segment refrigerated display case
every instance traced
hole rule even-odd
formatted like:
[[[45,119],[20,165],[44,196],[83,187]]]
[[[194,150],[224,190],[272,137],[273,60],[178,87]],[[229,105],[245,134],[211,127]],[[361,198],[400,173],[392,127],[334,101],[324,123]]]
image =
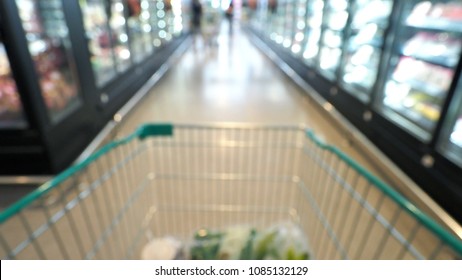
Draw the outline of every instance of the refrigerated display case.
[[[294,1],[293,4],[295,8],[293,14],[294,21],[292,29],[293,30],[290,37],[291,41],[291,52],[295,55],[299,55],[302,49],[302,43],[304,40],[305,36],[304,32],[306,25],[307,4],[308,0],[301,0],[299,1]]]
[[[287,0],[280,0],[279,2],[278,0],[274,10],[272,19],[274,23],[271,30],[270,39],[274,41],[278,44],[282,44],[284,40],[284,35],[285,31],[284,26],[286,18],[286,8]]]
[[[294,35],[294,31],[296,20],[294,20],[295,12],[295,0],[286,0],[285,3],[285,7],[284,18],[282,38],[283,39],[282,43],[283,47],[287,48],[291,48],[292,42]]]
[[[90,53],[91,57],[91,62],[96,81],[97,87],[102,87],[115,77],[117,72],[116,71],[115,61],[112,47],[111,36],[109,29],[107,10],[107,6],[103,0],[81,0],[79,1],[83,17],[84,25]]]
[[[77,2],[56,0],[41,1],[35,0],[9,0],[0,2],[1,33],[2,41],[0,51],[1,55],[2,89],[1,95],[8,99],[0,98],[2,107],[6,105],[10,124],[5,128],[2,115],[2,126],[0,132],[0,175],[44,175],[61,170],[74,160],[94,136],[101,121],[97,118],[95,108],[91,106],[93,101],[88,93],[88,73],[92,73],[90,67],[86,68],[82,66],[83,59],[78,59],[76,54],[80,54],[85,37],[81,34],[82,39],[78,40],[76,33],[70,29],[79,17],[79,13],[72,13],[78,6]],[[22,121],[22,125],[12,127],[12,117]]]
[[[446,100],[454,75],[455,68],[460,57],[462,42],[462,1],[414,1],[402,3],[401,16],[390,61],[382,96],[379,105],[379,110],[392,121],[422,141],[430,142],[440,117],[442,108]]]
[[[174,37],[179,37],[182,33],[184,28],[183,23],[183,9],[182,0],[171,0],[172,10],[172,33]]]
[[[114,118],[114,115],[163,65],[184,40],[186,36],[173,40],[156,53],[149,54],[148,43],[154,49],[152,37],[143,41],[145,54],[139,63],[132,63],[133,51],[129,48],[135,34],[130,33],[127,26],[128,10],[126,0],[8,0],[0,2],[0,100],[0,176],[33,175],[52,175],[66,168],[80,155],[106,123]],[[150,24],[145,11],[152,15],[146,3],[155,1],[142,1],[140,17],[146,19],[142,24]],[[151,30],[146,30],[151,36]]]
[[[153,52],[153,48],[151,36],[150,14],[149,9],[150,4],[148,0],[128,0],[127,5],[128,13],[127,24],[130,35],[131,40],[130,41],[133,59],[136,63],[142,62],[141,61]]]
[[[364,102],[369,102],[373,88],[376,82],[379,69],[386,32],[389,27],[390,17],[393,6],[393,0],[358,0],[353,2],[351,10],[352,20],[346,36],[343,60],[341,70],[341,82],[343,86],[349,88],[348,92],[354,95]]]
[[[118,73],[123,73],[131,66],[131,53],[128,47],[128,37],[126,29],[126,22],[124,14],[124,6],[121,0],[115,0],[110,2],[103,0],[80,0],[79,2],[83,17],[84,25],[90,53],[92,66],[96,81],[97,86],[101,88],[117,77]]]
[[[173,2],[170,0],[164,0],[165,21],[166,23],[166,36],[165,40],[168,42],[172,40],[174,36],[174,21],[173,6]]]
[[[130,50],[131,46],[133,48],[133,44],[129,47],[129,40],[130,42],[134,41],[134,38],[129,38],[127,30],[128,29],[125,8],[124,1],[120,0],[112,0],[110,9],[109,18],[109,22],[111,34],[110,40],[111,39],[116,62],[117,70],[120,73],[127,71],[132,64],[132,59],[136,62],[142,61],[138,58],[139,52],[135,49]],[[133,55],[133,53],[137,53],[137,56]]]
[[[344,29],[346,28],[349,15],[348,8],[349,10],[349,1],[345,0],[326,0],[325,2],[321,29],[322,29],[320,42],[319,43],[319,60],[318,69],[329,79],[335,80],[337,76],[337,72],[340,65],[342,54],[342,47],[344,43]]]
[[[167,28],[168,30],[167,23],[167,19],[166,6],[164,2],[164,0],[156,0],[156,19],[157,17],[155,32],[156,30],[155,37],[155,46],[158,47],[165,43],[167,40],[168,35]]]
[[[62,4],[60,0],[39,1],[35,0],[16,0],[16,4],[18,8],[19,14],[28,44],[28,48],[34,62],[36,71],[39,81],[42,97],[47,107],[49,117],[52,121],[58,122],[73,110],[77,108],[81,102],[80,91],[78,86],[79,80],[76,69],[76,65],[73,54],[69,36],[69,31],[64,16]]]
[[[22,104],[15,80],[11,69],[9,60],[1,35],[0,36],[0,129],[18,129],[25,128],[27,124],[23,114]]]
[[[323,20],[323,13],[325,4],[323,0],[313,0],[308,2],[307,9],[306,23],[306,27],[303,52],[303,59],[306,64],[310,66],[314,66],[317,62],[317,59],[319,51],[319,44],[321,37],[322,30],[321,28]]]
[[[321,96],[328,106],[332,106],[369,139],[405,173],[446,210],[458,220],[462,221],[460,206],[462,202],[462,151],[461,147],[462,121],[462,86],[455,83],[462,76],[462,1],[448,0],[434,0],[430,1],[416,0],[403,1],[395,0],[307,0],[306,5],[305,24],[300,53],[294,54],[297,50],[296,41],[292,37],[292,47],[288,49],[281,47],[280,32],[275,32],[281,25],[279,16],[266,17],[259,30],[248,27],[256,36],[257,46],[263,43],[279,57],[276,61],[285,72],[288,65],[291,69],[289,76],[296,75],[295,81],[303,80]],[[303,5],[305,0],[297,0],[295,5]],[[294,34],[299,31],[297,23],[294,27]],[[261,9],[271,10],[266,4]]]

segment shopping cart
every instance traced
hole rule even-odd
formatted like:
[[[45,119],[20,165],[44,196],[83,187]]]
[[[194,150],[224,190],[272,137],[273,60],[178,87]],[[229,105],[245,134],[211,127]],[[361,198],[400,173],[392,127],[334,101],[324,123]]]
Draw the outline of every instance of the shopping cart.
[[[280,221],[290,221],[297,224],[306,236],[311,252],[311,257],[317,259],[460,259],[462,255],[462,242],[423,213],[397,192],[379,180],[336,148],[322,143],[313,133],[302,126],[270,126],[229,124],[211,125],[178,125],[148,124],[141,127],[130,136],[111,142],[82,162],[68,169],[0,214],[0,257],[7,259],[138,259],[143,246],[153,237],[172,236],[185,241],[199,228],[223,229],[231,225],[243,224],[261,228],[269,226]],[[63,197],[58,203],[47,203],[48,196]]]
[[[205,44],[211,46],[216,45],[221,26],[222,15],[222,11],[217,8],[212,7],[207,5],[203,6],[203,14],[201,18],[201,31]]]

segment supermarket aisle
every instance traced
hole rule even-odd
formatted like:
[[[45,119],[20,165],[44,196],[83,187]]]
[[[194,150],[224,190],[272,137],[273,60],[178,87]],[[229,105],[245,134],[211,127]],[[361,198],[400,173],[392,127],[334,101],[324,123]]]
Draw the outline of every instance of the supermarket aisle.
[[[221,31],[217,39],[217,46],[204,46],[202,38],[197,39],[127,118],[119,130],[119,135],[126,135],[132,132],[142,123],[150,122],[197,123],[234,122],[275,124],[297,124],[304,123],[315,131],[318,136],[339,147],[360,162],[374,169],[338,128],[334,127],[331,121],[327,119],[314,102],[267,57],[251,43],[249,39],[236,23],[230,35],[228,22],[222,22]]]
[[[150,92],[125,120],[119,130],[119,136],[130,134],[142,123],[151,122],[195,123],[236,122],[272,124],[297,124],[304,123],[314,131],[318,137],[340,148],[357,161],[367,167],[384,180],[392,184],[388,177],[380,172],[370,160],[363,155],[346,135],[349,131],[341,131],[325,115],[314,102],[267,57],[251,43],[249,39],[237,24],[233,29],[234,31],[230,36],[228,22],[223,22],[220,33],[217,39],[219,45],[211,47],[204,45],[202,39],[198,38],[173,66],[165,76],[154,86]]]
[[[217,39],[217,46],[205,46],[202,39],[198,38],[160,81],[153,87],[151,91],[126,119],[119,131],[119,135],[127,135],[136,129],[140,124],[148,122],[196,123],[237,122],[273,124],[297,124],[304,123],[315,131],[317,136],[337,146],[361,163],[374,170],[369,161],[361,155],[352,144],[338,128],[333,126],[332,122],[323,115],[316,104],[259,50],[252,44],[246,34],[236,24],[231,35],[227,22],[222,22],[221,31]],[[384,180],[388,179],[382,176]]]
[[[131,127],[138,122],[149,121],[198,122],[247,122],[270,123],[299,123],[308,121],[307,109],[307,101],[300,94],[298,88],[286,77],[257,49],[253,45],[236,25],[233,34],[229,35],[227,23],[223,23],[217,46],[204,46],[203,40],[199,37],[167,75],[153,88],[151,93],[130,120]]]

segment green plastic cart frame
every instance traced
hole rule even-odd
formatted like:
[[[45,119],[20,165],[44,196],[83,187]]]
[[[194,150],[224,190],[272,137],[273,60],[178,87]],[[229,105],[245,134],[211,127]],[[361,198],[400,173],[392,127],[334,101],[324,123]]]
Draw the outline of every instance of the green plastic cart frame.
[[[248,224],[257,228],[269,226],[282,221],[296,222],[306,236],[313,259],[460,259],[462,255],[462,241],[426,215],[399,193],[378,179],[338,149],[322,142],[305,126],[246,125],[238,124],[190,125],[146,124],[127,137],[109,143],[83,161],[71,167],[0,213],[0,256],[4,259],[139,259],[142,247],[154,237],[173,236],[186,242],[198,228],[222,229],[235,224]]]

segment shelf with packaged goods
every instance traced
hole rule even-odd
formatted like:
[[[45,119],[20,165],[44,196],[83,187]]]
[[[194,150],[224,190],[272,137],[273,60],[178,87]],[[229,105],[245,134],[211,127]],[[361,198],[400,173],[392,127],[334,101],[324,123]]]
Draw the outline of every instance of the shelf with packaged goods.
[[[462,38],[453,33],[443,32],[437,32],[435,33],[422,31],[418,31],[404,41],[400,47],[398,47],[397,52],[404,56],[412,57],[416,59],[446,68],[456,68],[462,49]]]
[[[377,29],[384,30],[388,28],[388,22],[382,19],[375,19],[364,22],[359,23],[355,23],[353,18],[353,22],[351,25],[351,29],[354,30],[360,30],[369,25],[373,25],[377,27]]]
[[[457,59],[445,57],[440,57],[436,56],[432,57],[420,55],[419,54],[407,53],[408,52],[401,51],[400,55],[408,56],[412,57],[418,60],[446,68],[451,68],[451,69],[457,66]]]
[[[347,9],[349,4],[347,0],[340,1],[336,0],[338,1],[325,0],[324,3],[325,7],[325,11],[330,12],[334,12],[343,11]],[[337,3],[332,3],[332,2],[336,2]]]
[[[343,76],[341,83],[341,86],[350,94],[356,97],[362,101],[364,103],[368,102],[370,98],[371,88],[362,84],[358,82],[346,82]]]
[[[415,29],[431,31],[438,32],[447,32],[462,33],[462,19],[459,21],[455,21],[443,19],[435,19],[427,18],[422,20],[406,20],[404,26]]]
[[[421,61],[408,56],[398,56],[394,58],[397,63],[390,78],[392,80],[424,93],[427,95],[443,100],[445,99],[454,77],[454,70]]]
[[[343,68],[342,80],[342,84],[355,88],[354,92],[355,91],[360,91],[364,93],[370,94],[375,83],[377,72],[368,67],[363,65],[356,66],[349,64]]]
[[[436,124],[435,121],[429,119],[424,116],[419,112],[410,108],[403,106],[399,106],[401,107],[393,107],[389,109],[391,109],[414,124],[426,131],[426,132],[431,133],[434,129]]]
[[[51,5],[44,6],[42,2],[26,0],[16,0],[16,4],[19,12],[21,22],[28,45],[29,52],[34,63],[36,75],[37,75],[42,97],[47,109],[48,115],[52,122],[60,122],[64,116],[75,110],[75,104],[80,104],[81,94],[78,83],[79,79],[77,75],[75,66],[76,64],[74,56],[72,54],[72,49],[68,27],[64,15],[62,3],[59,1],[54,1],[55,5],[48,9]]]
[[[354,52],[363,46],[370,46],[378,50],[381,50],[383,47],[383,42],[382,38],[375,38],[371,40],[366,41],[354,42],[354,36],[353,36],[351,37],[350,38],[350,42],[347,47],[346,50],[349,52]]]
[[[398,79],[400,78],[393,77],[392,80],[400,84],[405,84],[409,86],[413,89],[420,91],[430,96],[443,99],[445,97],[446,91],[442,89],[430,85],[418,80],[413,79],[403,80]]]
[[[27,124],[24,118],[22,104],[17,87],[16,82],[13,77],[10,66],[9,60],[7,56],[5,48],[1,40],[0,43],[0,129],[18,129],[25,128]]]

